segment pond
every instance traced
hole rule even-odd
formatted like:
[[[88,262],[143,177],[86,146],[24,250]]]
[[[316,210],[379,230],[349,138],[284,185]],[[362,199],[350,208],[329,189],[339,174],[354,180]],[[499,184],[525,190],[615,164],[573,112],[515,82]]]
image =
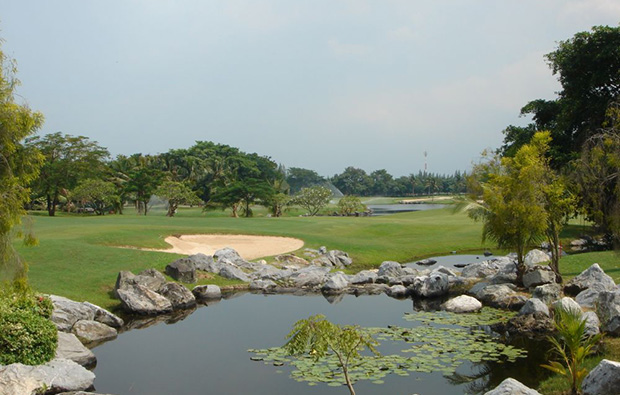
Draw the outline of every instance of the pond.
[[[411,327],[417,324],[403,320],[406,313],[416,314],[412,299],[396,300],[383,295],[359,296],[348,295],[329,299],[331,303],[321,295],[296,296],[292,295],[265,295],[244,293],[212,305],[200,307],[184,319],[173,324],[158,324],[142,329],[121,333],[117,339],[99,346],[93,350],[98,359],[95,385],[97,392],[119,394],[194,394],[198,393],[231,394],[253,393],[266,394],[347,394],[347,387],[331,387],[324,384],[313,386],[290,379],[291,368],[287,366],[278,367],[262,362],[251,361],[248,349],[281,346],[292,326],[297,320],[321,313],[334,323],[387,328],[388,325]],[[482,389],[493,387],[507,377],[514,377],[527,384],[535,386],[541,373],[538,365],[542,362],[540,353],[529,352],[527,357],[514,362],[496,363],[484,362],[477,364],[463,363],[449,379],[440,372],[421,373],[413,372],[407,377],[390,374],[384,378],[384,384],[375,384],[364,379],[354,385],[359,394],[385,393],[394,394],[461,394],[477,388]],[[401,343],[382,342],[381,353],[393,353],[407,347]],[[472,383],[459,385],[459,375],[479,374],[482,378]],[[536,349],[530,342],[519,345]]]
[[[392,214],[407,212],[419,211],[423,211],[444,208],[448,206],[444,204],[398,204],[376,205],[371,204],[366,206],[373,211],[372,215],[374,216]]]

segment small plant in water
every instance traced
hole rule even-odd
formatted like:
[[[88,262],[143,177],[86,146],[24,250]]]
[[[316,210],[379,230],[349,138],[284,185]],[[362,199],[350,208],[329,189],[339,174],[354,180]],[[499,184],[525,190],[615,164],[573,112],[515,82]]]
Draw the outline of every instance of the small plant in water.
[[[351,395],[355,395],[353,384],[349,375],[349,366],[360,358],[360,352],[367,348],[374,354],[378,354],[375,348],[377,342],[369,335],[356,326],[341,326],[331,323],[322,315],[316,315],[298,321],[288,336],[289,340],[284,347],[287,352],[294,355],[309,353],[315,360],[319,360],[331,352],[337,357],[338,367],[342,370],[346,384]]]
[[[602,336],[598,335],[590,336],[586,334],[586,320],[582,318],[580,312],[573,310],[566,310],[562,308],[555,309],[554,321],[557,332],[556,337],[547,337],[552,345],[551,351],[559,361],[553,360],[541,366],[567,378],[571,387],[571,394],[578,394],[581,383],[589,371],[582,366],[586,357],[594,352],[594,348]]]

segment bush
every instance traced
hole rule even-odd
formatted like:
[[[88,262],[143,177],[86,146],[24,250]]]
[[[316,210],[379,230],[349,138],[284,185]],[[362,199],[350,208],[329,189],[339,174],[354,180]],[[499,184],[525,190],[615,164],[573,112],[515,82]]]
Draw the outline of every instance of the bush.
[[[350,215],[356,212],[363,212],[367,209],[365,205],[361,202],[360,198],[356,196],[352,196],[348,195],[341,198],[338,203],[339,213],[342,215]]]

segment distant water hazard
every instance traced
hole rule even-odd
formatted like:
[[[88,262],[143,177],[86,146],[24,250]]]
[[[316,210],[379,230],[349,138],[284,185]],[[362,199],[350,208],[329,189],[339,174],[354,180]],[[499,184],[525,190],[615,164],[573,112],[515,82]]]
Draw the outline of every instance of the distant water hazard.
[[[373,211],[373,215],[384,215],[393,214],[416,211],[422,211],[445,208],[449,205],[443,204],[401,204],[379,205],[373,205],[371,204],[366,206]]]

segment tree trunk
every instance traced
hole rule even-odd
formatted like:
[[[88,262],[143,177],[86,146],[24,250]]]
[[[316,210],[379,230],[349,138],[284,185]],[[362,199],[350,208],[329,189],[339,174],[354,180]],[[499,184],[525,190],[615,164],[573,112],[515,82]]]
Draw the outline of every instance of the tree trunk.
[[[232,207],[232,217],[237,218],[238,218],[238,203],[233,203],[231,209]]]
[[[177,207],[177,205],[170,201],[169,200],[169,205],[167,214],[166,215],[166,216],[171,217],[173,217],[176,211]]]
[[[556,282],[560,284],[564,281],[563,280],[559,270],[560,249],[560,245],[559,234],[555,229],[551,229],[548,239],[552,255],[551,257],[551,261],[550,265],[549,265],[556,275]]]
[[[346,384],[350,392],[350,395],[355,395],[355,392],[353,386],[351,382],[348,374],[348,370],[346,366],[343,366],[343,373],[345,378]]]

